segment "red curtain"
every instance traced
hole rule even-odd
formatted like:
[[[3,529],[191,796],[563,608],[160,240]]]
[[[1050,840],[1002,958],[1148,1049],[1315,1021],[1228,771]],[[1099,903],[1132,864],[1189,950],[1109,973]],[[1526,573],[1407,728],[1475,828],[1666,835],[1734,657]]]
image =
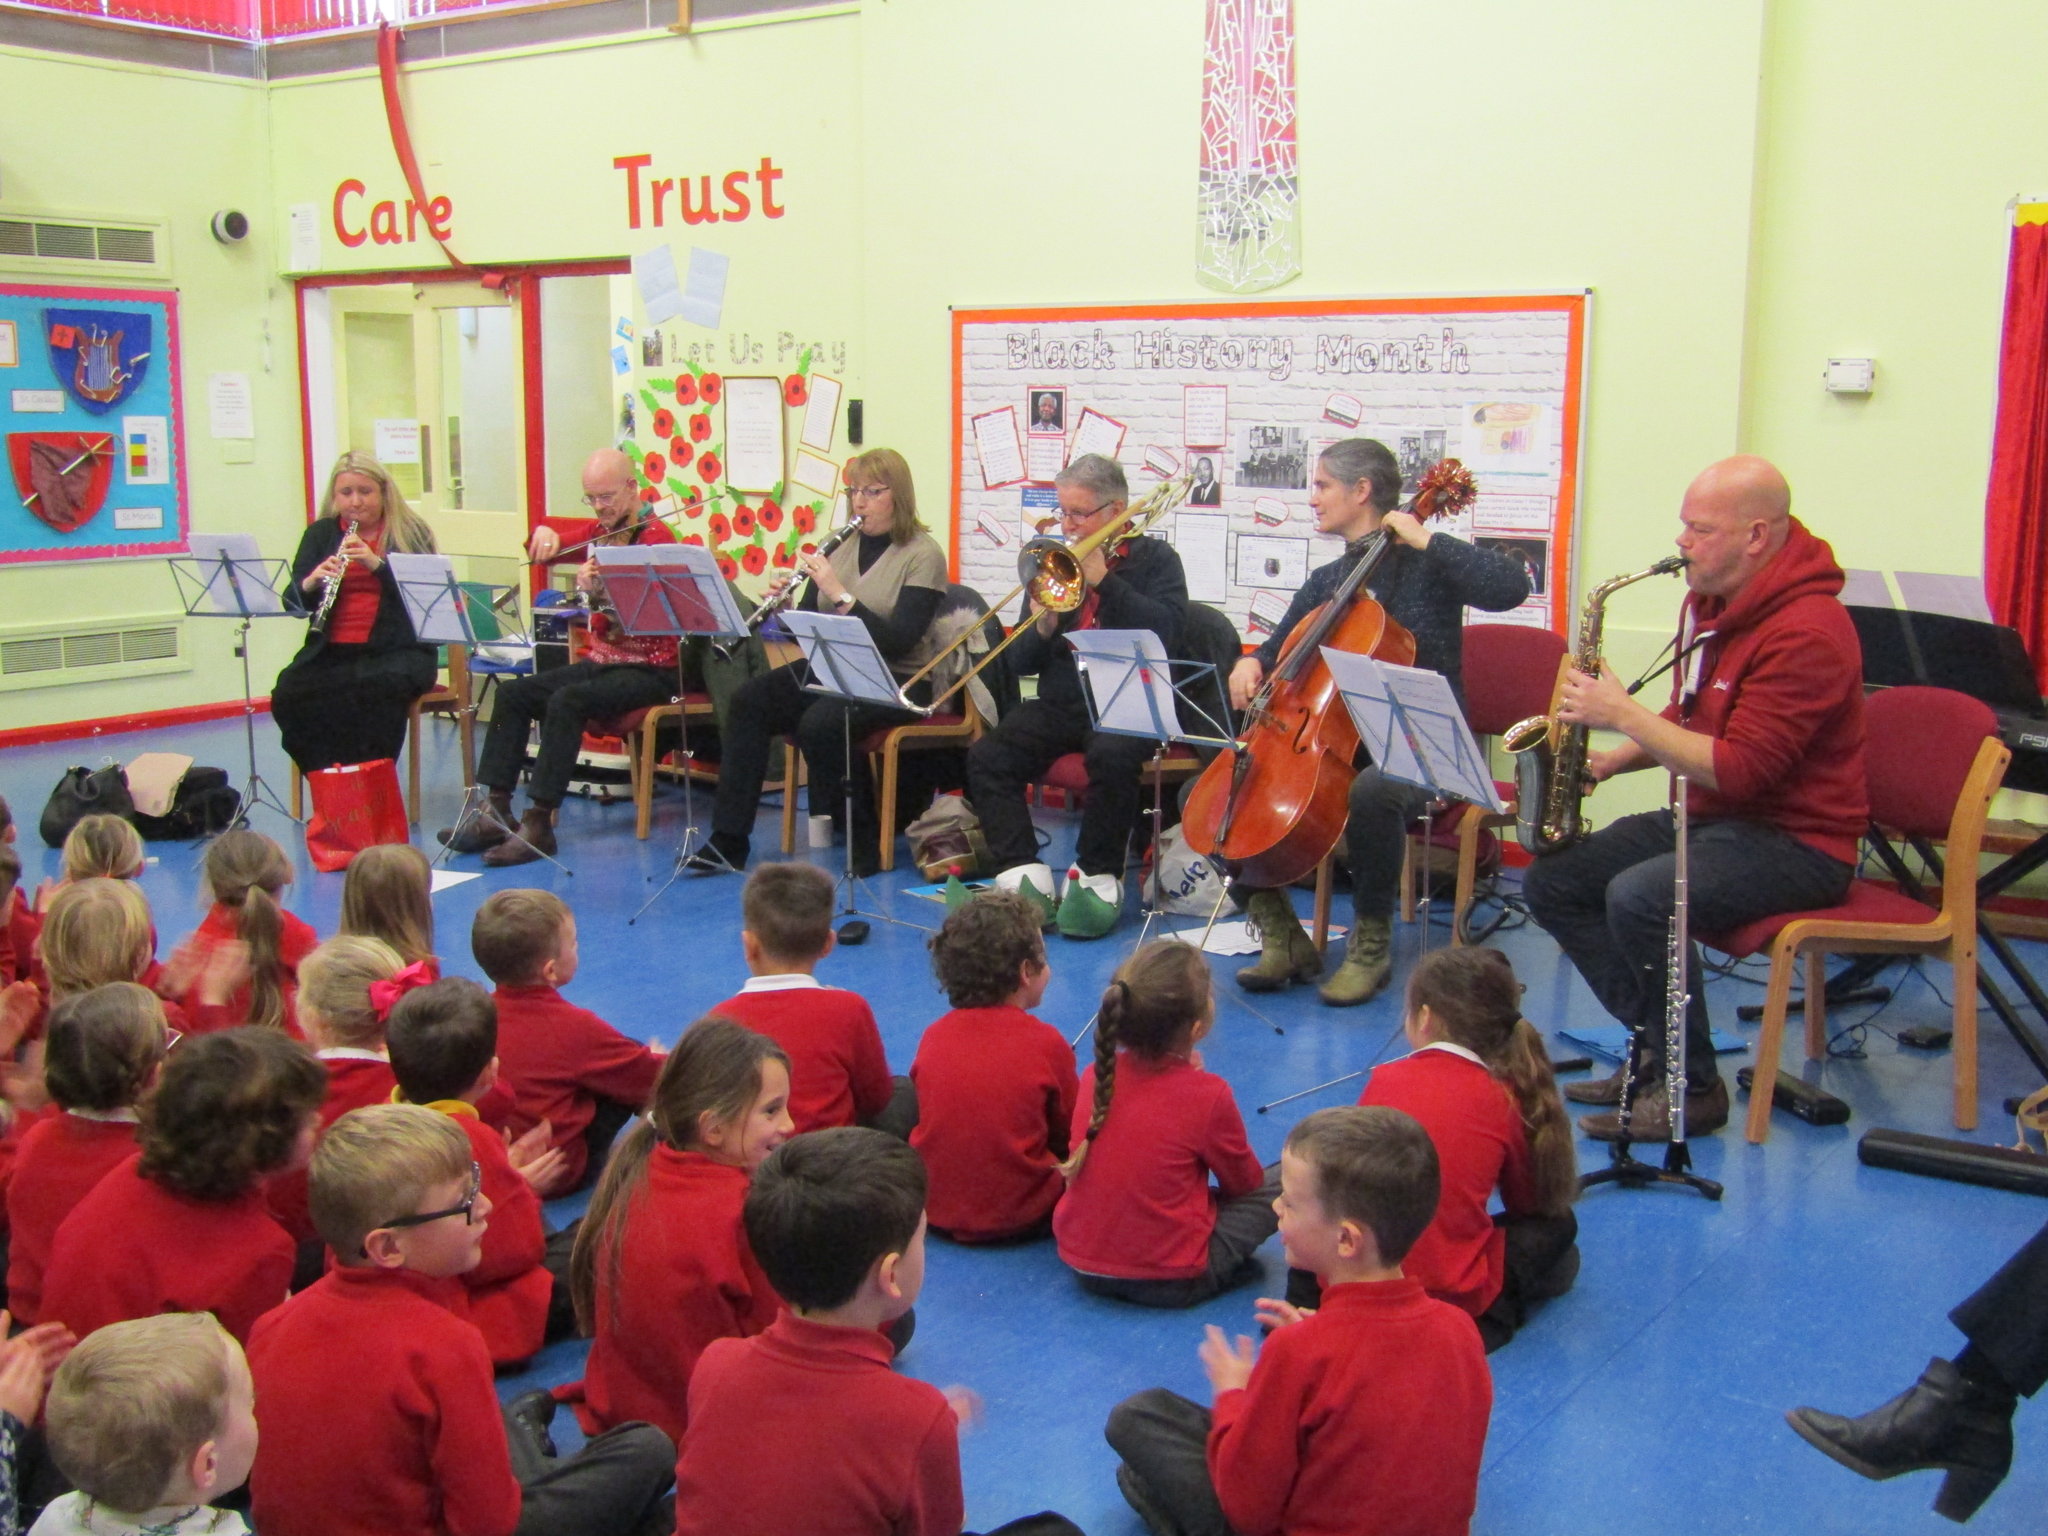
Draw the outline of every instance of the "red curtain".
[[[1986,514],[1985,566],[1987,592],[1995,618],[2022,634],[2044,692],[2048,694],[2048,204],[2022,204],[2016,210],[2010,252],[1994,444]]]

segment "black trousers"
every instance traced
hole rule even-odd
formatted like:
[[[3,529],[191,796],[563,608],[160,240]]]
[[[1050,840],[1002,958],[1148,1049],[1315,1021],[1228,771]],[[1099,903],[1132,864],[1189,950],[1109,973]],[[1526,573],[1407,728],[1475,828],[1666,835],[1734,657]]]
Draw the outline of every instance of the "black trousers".
[[[1026,789],[1059,757],[1076,751],[1084,753],[1088,785],[1078,833],[1076,863],[1084,875],[1123,875],[1130,836],[1142,812],[1142,774],[1157,745],[1149,740],[1094,731],[1084,705],[1067,708],[1032,699],[1005,713],[994,729],[974,744],[968,753],[968,797],[979,818],[997,871],[1039,862],[1037,837],[1025,799]]]
[[[1170,1526],[1147,1519],[1155,1536],[1234,1536],[1218,1500],[1206,1460],[1206,1442],[1213,1418],[1209,1409],[1165,1388],[1145,1390],[1121,1402],[1111,1411],[1103,1433],[1121,1460],[1136,1490]]]
[[[806,692],[810,668],[801,661],[752,678],[737,691],[722,730],[720,766],[712,829],[727,841],[751,837],[774,736],[793,735],[807,765],[810,812],[842,819],[849,729],[852,743],[853,839],[865,831],[871,841],[876,822],[872,776],[860,747],[861,739],[877,729],[916,720],[910,712]]]
[[[557,1459],[536,1438],[527,1425],[507,1414],[505,1420],[512,1469],[522,1488],[522,1506],[514,1536],[663,1536],[673,1530],[674,1514],[668,1492],[674,1481],[676,1447],[664,1432],[646,1423],[624,1423],[590,1439],[580,1453]]]
[[[1277,1163],[1265,1169],[1265,1180],[1257,1190],[1221,1203],[1209,1243],[1207,1267],[1203,1274],[1186,1280],[1116,1278],[1076,1272],[1081,1286],[1092,1294],[1146,1306],[1172,1309],[1194,1306],[1254,1278],[1258,1271],[1252,1254],[1277,1231],[1277,1215],[1272,1206],[1280,1191],[1280,1171]]]
[[[1359,769],[1351,785],[1346,830],[1347,857],[1352,872],[1354,911],[1357,918],[1390,920],[1394,913],[1407,834],[1429,803],[1429,793],[1419,786],[1388,778],[1371,765]]]
[[[2048,1380],[2048,1225],[2044,1225],[1994,1276],[1949,1314],[1952,1322],[1995,1368],[2005,1383],[2022,1396],[2032,1397]]]
[[[1635,1033],[1639,1065],[1653,1077],[1663,1077],[1668,931],[1673,905],[1675,826],[1669,810],[1627,816],[1567,849],[1538,858],[1524,875],[1523,894],[1534,920],[1555,938],[1606,1009]],[[1689,926],[1693,931],[1724,932],[1781,912],[1827,907],[1840,901],[1852,880],[1852,867],[1806,845],[1779,829],[1762,823],[1728,820],[1694,824],[1689,835]],[[1693,985],[1687,1011],[1685,1071],[1694,1090],[1708,1088],[1717,1077],[1703,986]],[[1696,944],[1688,960],[1690,977],[1702,975]]]
[[[587,722],[669,702],[676,695],[677,679],[673,670],[634,664],[603,664],[585,661],[501,683],[477,770],[479,784],[506,795],[515,787],[533,722],[541,722],[540,744],[528,782],[530,799],[540,807],[555,807],[565,795]]]
[[[865,1127],[880,1130],[902,1141],[908,1141],[919,1120],[919,1103],[915,1086],[908,1076],[896,1075],[891,1077],[892,1091],[888,1103],[873,1116],[860,1122]]]
[[[433,686],[437,668],[433,650],[415,646],[376,650],[364,645],[311,645],[286,666],[273,684],[270,708],[286,752],[303,772],[396,757],[406,737],[412,703]]]

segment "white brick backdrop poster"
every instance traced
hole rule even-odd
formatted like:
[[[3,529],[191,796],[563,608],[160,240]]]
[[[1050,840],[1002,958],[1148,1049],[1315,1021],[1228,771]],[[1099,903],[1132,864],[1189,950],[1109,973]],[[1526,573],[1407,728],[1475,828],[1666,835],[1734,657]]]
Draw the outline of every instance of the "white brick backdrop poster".
[[[959,579],[993,600],[1016,584],[1018,549],[1055,510],[1051,479],[1071,457],[1095,447],[1123,463],[1136,499],[1185,467],[1196,470],[1200,490],[1155,531],[1176,543],[1188,572],[1191,597],[1224,608],[1251,644],[1271,633],[1306,571],[1336,555],[1336,541],[1316,536],[1307,487],[1315,456],[1338,437],[1374,436],[1399,457],[1408,489],[1437,458],[1458,457],[1474,472],[1481,494],[1450,531],[1516,552],[1531,566],[1530,602],[1504,619],[1567,631],[1588,293],[1537,296],[1072,308],[960,309],[952,312],[956,412],[953,546]]]

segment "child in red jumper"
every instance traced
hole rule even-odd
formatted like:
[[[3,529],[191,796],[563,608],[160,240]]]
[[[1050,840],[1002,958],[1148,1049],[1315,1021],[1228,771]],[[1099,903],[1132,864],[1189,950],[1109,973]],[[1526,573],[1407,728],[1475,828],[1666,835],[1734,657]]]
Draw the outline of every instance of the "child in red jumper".
[[[40,929],[40,919],[19,887],[23,866],[11,840],[12,828],[11,821],[5,831],[10,835],[0,842],[0,989],[22,981],[33,982],[40,970],[35,955],[35,942]]]
[[[1274,1233],[1278,1168],[1262,1168],[1248,1146],[1244,1125],[1228,1082],[1204,1069],[1197,1045],[1209,1032],[1215,1017],[1209,969],[1199,950],[1176,940],[1150,942],[1122,966],[1104,994],[1097,1024],[1095,1065],[1084,1075],[1073,1127],[1074,1152],[1065,1168],[1070,1184],[1053,1217],[1059,1252],[1087,1291],[1152,1307],[1189,1307],[1258,1276],[1254,1250]]]
[[[1437,1160],[1428,1136],[1414,1120],[1394,1109],[1353,1107],[1320,1111],[1294,1127],[1283,1153],[1279,1227],[1290,1263],[1315,1273],[1325,1287],[1322,1308],[1307,1313],[1279,1300],[1260,1300],[1257,1309],[1274,1330],[1256,1357],[1249,1337],[1231,1342],[1212,1324],[1199,1351],[1215,1396],[1211,1411],[1161,1388],[1138,1394],[1113,1410],[1104,1433],[1121,1459],[1118,1485],[1152,1531],[1277,1536],[1283,1532],[1371,1532],[1378,1536],[1464,1536],[1471,1521],[1491,1405],[1491,1377],[1471,1318],[1403,1276],[1402,1257],[1430,1221],[1438,1195]]]
[[[917,1121],[917,1099],[908,1077],[891,1077],[873,1012],[857,992],[821,986],[812,973],[833,947],[834,886],[830,876],[808,863],[763,864],[748,877],[743,893],[742,948],[751,977],[740,993],[708,1011],[768,1035],[789,1054],[791,1082],[790,1115],[797,1133],[861,1123],[906,1138]]]
[[[250,829],[235,827],[210,842],[202,863],[204,885],[213,903],[204,922],[181,947],[166,971],[165,992],[182,1003],[189,1002],[215,952],[226,944],[239,944],[244,954],[237,960],[247,977],[228,1000],[227,1015],[218,1021],[219,1027],[246,1023],[300,1034],[295,1009],[299,965],[320,942],[311,925],[281,907],[278,900],[293,875],[292,864],[275,841]]]
[[[380,939],[397,952],[403,964],[427,963],[434,979],[439,979],[439,963],[434,951],[434,920],[431,899],[431,867],[424,854],[410,844],[380,844],[361,850],[349,864],[343,886],[339,933]]]
[[[930,943],[934,973],[952,1005],[923,1035],[911,1071],[921,1112],[910,1143],[922,1155],[930,1178],[929,1213],[933,1230],[962,1243],[1044,1238],[1065,1185],[1060,1166],[1066,1157],[1078,1089],[1073,1050],[1058,1031],[1029,1013],[1042,999],[1049,979],[1038,910],[1013,891],[974,896],[949,915]]]
[[[508,1366],[531,1358],[544,1344],[573,1332],[573,1313],[567,1297],[566,1272],[575,1231],[549,1235],[535,1188],[553,1174],[562,1154],[545,1146],[510,1149],[502,1135],[483,1123],[474,1105],[496,1082],[496,1011],[487,992],[466,978],[447,978],[408,992],[391,1010],[387,1046],[401,1101],[423,1105],[452,1117],[469,1138],[494,1215],[481,1262],[463,1276],[470,1320],[483,1334],[495,1365]],[[514,1160],[515,1149],[527,1158],[524,1167]]]
[[[136,983],[116,983],[65,999],[52,1010],[44,1063],[45,1084],[60,1112],[41,1119],[23,1138],[5,1200],[11,1241],[7,1274],[8,1307],[16,1321],[32,1325],[40,1318],[44,1274],[58,1226],[106,1174],[137,1151],[137,1103],[155,1079],[165,1056],[167,1035],[160,999]]]
[[[131,881],[95,877],[64,885],[56,891],[44,913],[38,947],[48,986],[45,1004],[28,1026],[27,1038],[39,1038],[47,1021],[47,1004],[114,982],[138,982],[160,992],[161,967],[154,961],[155,935],[149,905],[139,886]],[[243,979],[239,946],[224,945],[200,972],[192,1008],[167,1000],[164,1007],[168,1025],[182,1033],[227,1026],[229,998]]]
[[[662,1068],[650,1114],[625,1138],[590,1203],[572,1258],[571,1282],[578,1322],[592,1338],[578,1413],[587,1431],[644,1418],[680,1441],[687,1418],[687,1389],[696,1360],[711,1340],[760,1333],[782,1312],[781,1300],[752,1255],[740,1218],[751,1172],[792,1133],[787,1057],[775,1042],[728,1020],[708,1016],[689,1027]]]
[[[632,1536],[653,1531],[672,1468],[673,1443],[647,1425],[635,1425],[594,1441],[577,1456],[556,1460],[544,1436],[551,1399],[531,1392],[500,1409],[485,1342],[464,1316],[460,1277],[481,1262],[492,1213],[468,1139],[450,1117],[413,1105],[383,1105],[344,1114],[322,1139],[311,1168],[311,1209],[337,1263],[322,1279],[263,1320],[248,1349],[263,1426],[250,1488],[255,1522],[265,1536]]]
[[[124,817],[100,812],[80,819],[66,836],[61,853],[61,884],[69,884],[92,878],[105,878],[128,881],[138,879],[146,864],[146,854],[139,832]]]
[[[1374,1069],[1359,1103],[1403,1109],[1426,1129],[1438,1153],[1442,1189],[1435,1217],[1403,1262],[1403,1271],[1433,1295],[1474,1315],[1489,1353],[1511,1339],[1533,1304],[1568,1291],[1578,1271],[1577,1224],[1572,1208],[1579,1187],[1573,1132],[1539,1035],[1521,1015],[1521,988],[1505,955],[1496,950],[1470,947],[1434,951],[1418,964],[1408,986],[1405,1030],[1414,1053]],[[1497,1188],[1504,1210],[1497,1216],[1488,1211]]]
[[[957,1387],[947,1392],[893,1372],[882,1328],[909,1312],[922,1285],[925,1264],[924,1169],[914,1152],[871,1128],[835,1128],[793,1139],[758,1169],[743,1210],[749,1241],[791,1307],[757,1338],[716,1340],[706,1348],[690,1383],[690,1424],[677,1465],[676,1536],[783,1536],[787,1533],[832,1532],[839,1536],[959,1536],[963,1514],[956,1422],[972,1413],[973,1395]],[[1000,1527],[1004,1534],[1078,1532],[1059,1516],[1041,1515]]]
[[[167,1060],[156,1088],[143,1103],[139,1154],[107,1173],[58,1228],[43,1286],[42,1317],[66,1323],[81,1337],[110,1322],[171,1311],[210,1311],[236,1339],[246,1341],[256,1318],[283,1302],[293,1266],[294,1244],[265,1208],[262,1180],[308,1157],[325,1076],[304,1046],[275,1031],[244,1027],[183,1041]]]
[[[549,1197],[581,1188],[600,1172],[621,1127],[646,1105],[663,1061],[660,1050],[628,1038],[594,1013],[568,1003],[557,990],[574,978],[579,960],[574,916],[559,898],[544,890],[518,889],[496,892],[481,905],[472,927],[473,957],[496,986],[502,1078],[517,1104],[510,1125],[520,1136],[543,1124],[550,1128],[551,1144],[565,1154],[557,1186],[540,1192]]]

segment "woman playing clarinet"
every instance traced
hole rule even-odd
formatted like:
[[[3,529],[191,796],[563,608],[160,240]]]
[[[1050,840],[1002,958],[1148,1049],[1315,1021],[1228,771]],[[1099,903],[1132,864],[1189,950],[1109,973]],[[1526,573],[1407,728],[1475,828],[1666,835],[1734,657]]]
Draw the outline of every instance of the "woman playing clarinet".
[[[408,505],[384,466],[367,453],[349,451],[335,462],[316,518],[305,531],[291,567],[292,592],[312,618],[305,644],[274,682],[270,705],[287,753],[303,772],[394,757],[405,738],[412,703],[432,687],[437,669],[435,648],[419,643],[386,559],[389,552],[432,553],[437,549],[431,529]]]

